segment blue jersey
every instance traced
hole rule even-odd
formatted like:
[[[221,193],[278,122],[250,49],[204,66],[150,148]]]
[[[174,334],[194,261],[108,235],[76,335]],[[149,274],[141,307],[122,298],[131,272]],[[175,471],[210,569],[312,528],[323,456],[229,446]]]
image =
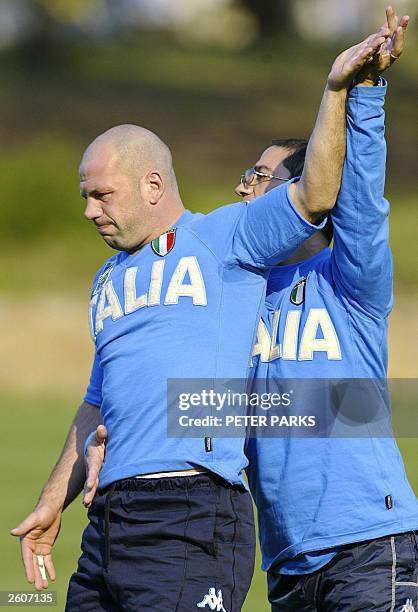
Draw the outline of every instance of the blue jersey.
[[[108,434],[106,457],[100,476],[100,488],[117,480],[147,473],[189,469],[201,465],[233,483],[242,483],[242,471],[247,463],[241,439],[218,439],[208,446],[203,439],[167,438],[167,379],[185,379],[247,378],[249,372],[251,351],[257,325],[264,302],[268,272],[277,261],[288,255],[319,228],[305,220],[294,208],[285,185],[275,189],[252,205],[240,203],[220,208],[207,215],[185,212],[173,229],[132,255],[122,251],[110,258],[97,274],[93,286],[90,308],[91,331],[96,345],[95,359],[85,401],[99,406]]]
[[[257,378],[385,378],[387,366],[387,318],[392,306],[392,262],[388,239],[389,204],[384,198],[385,149],[383,104],[386,87],[357,87],[349,94],[347,124],[347,153],[340,193],[332,215],[334,226],[334,246],[299,264],[277,267],[270,273],[266,301],[254,351],[257,361]],[[338,546],[418,528],[418,502],[407,480],[400,452],[394,438],[290,438],[251,439],[248,445],[250,486],[258,506],[259,526],[264,568],[287,574],[310,573],[330,560]]]

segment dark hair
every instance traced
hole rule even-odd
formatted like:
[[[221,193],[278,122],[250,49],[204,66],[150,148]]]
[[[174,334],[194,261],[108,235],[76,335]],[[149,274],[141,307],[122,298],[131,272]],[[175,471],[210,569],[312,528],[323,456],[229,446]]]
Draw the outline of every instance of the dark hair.
[[[306,154],[308,144],[308,140],[304,139],[289,138],[287,139],[272,139],[272,145],[286,149],[289,151],[289,155],[283,162],[283,166],[288,169],[292,178],[301,175],[303,170]],[[325,226],[321,231],[326,238],[328,245],[330,244],[333,238],[333,224],[331,215],[329,215]]]
[[[287,139],[276,139],[272,140],[272,145],[289,150],[289,156],[283,161],[283,165],[289,170],[291,177],[300,176],[303,170],[308,142],[306,139]]]

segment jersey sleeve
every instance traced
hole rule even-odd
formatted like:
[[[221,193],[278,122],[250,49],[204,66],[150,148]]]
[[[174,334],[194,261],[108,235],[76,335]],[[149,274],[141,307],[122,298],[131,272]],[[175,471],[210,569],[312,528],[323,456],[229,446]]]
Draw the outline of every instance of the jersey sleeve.
[[[225,264],[234,264],[267,269],[287,258],[308,238],[325,225],[325,220],[317,225],[309,223],[297,210],[292,201],[289,194],[289,184],[300,179],[296,178],[283,185],[274,188],[265,194],[249,202],[239,203],[219,208],[204,217],[200,222],[202,239],[212,248]]]
[[[331,258],[331,264],[334,281],[341,295],[358,313],[379,318],[387,317],[392,307],[392,258],[389,245],[389,203],[384,197],[386,146],[384,135],[384,112],[383,107],[386,90],[386,82],[383,86],[369,87],[359,86],[350,91],[347,108],[347,150],[341,187],[337,202],[331,214],[334,227],[334,245]]]
[[[97,406],[100,407],[102,403],[102,392],[103,372],[97,352],[95,352],[94,359],[89,382],[86,393],[84,397],[84,401]]]

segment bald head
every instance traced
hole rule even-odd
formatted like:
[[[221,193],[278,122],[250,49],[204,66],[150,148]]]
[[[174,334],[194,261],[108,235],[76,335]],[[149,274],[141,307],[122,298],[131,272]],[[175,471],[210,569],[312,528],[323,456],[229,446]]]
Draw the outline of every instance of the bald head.
[[[85,162],[101,154],[105,151],[114,156],[114,161],[122,171],[134,179],[139,179],[149,171],[158,170],[170,187],[176,186],[176,182],[170,149],[156,134],[144,128],[131,124],[126,124],[111,128],[99,136],[89,145],[84,154],[82,162]]]
[[[170,150],[160,138],[150,131],[135,125],[122,125],[110,129],[96,138],[85,151],[80,168],[80,193],[86,200],[85,218],[94,223],[106,243],[113,248],[133,252],[169,229],[180,217],[184,211],[173,168]]]

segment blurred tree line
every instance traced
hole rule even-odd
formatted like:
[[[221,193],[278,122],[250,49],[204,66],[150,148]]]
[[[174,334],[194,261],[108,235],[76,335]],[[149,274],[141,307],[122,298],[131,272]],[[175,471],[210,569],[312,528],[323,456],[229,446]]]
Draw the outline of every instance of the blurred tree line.
[[[52,13],[50,4],[41,0],[32,0],[31,9],[31,25],[18,48],[18,55],[23,65],[32,68],[42,66],[48,66],[51,62],[53,58],[56,34],[56,22]]]
[[[251,12],[257,21],[261,38],[270,36],[276,33],[284,32],[289,34],[294,25],[292,21],[292,6],[290,0],[257,0],[241,0],[242,5]]]
[[[49,67],[58,54],[63,42],[67,44],[74,43],[77,39],[83,37],[83,33],[74,26],[75,23],[81,24],[83,18],[97,10],[99,20],[103,17],[103,11],[109,11],[114,4],[113,0],[107,0],[100,2],[96,0],[72,0],[68,2],[64,0],[30,0],[24,5],[30,16],[30,24],[18,47],[18,53],[23,63],[31,68]],[[256,29],[259,38],[264,39],[278,33],[284,33],[288,35],[294,31],[294,23],[292,17],[292,6],[290,0],[236,0],[236,4],[251,14],[256,24]],[[120,4],[120,10],[125,10],[127,5]]]
[[[351,40],[354,34],[363,34],[380,22],[384,14],[386,0],[346,0],[343,14],[335,0],[117,0],[25,0],[1,0],[0,5],[0,43],[6,27],[4,16],[9,17],[11,13],[25,13],[26,25],[24,35],[20,37],[19,43],[30,62],[48,62],[51,56],[52,49],[79,41],[102,41],[130,31],[150,29],[180,34],[180,40],[187,41],[189,33],[194,33],[195,39],[209,43],[226,41],[240,35],[243,48],[250,46],[257,40],[273,38],[280,41],[284,36],[288,40],[296,35],[303,39],[318,39],[326,42]],[[412,17],[412,30],[418,9],[415,0],[396,0],[395,7],[402,13],[408,12]],[[210,29],[221,31],[220,37],[211,35]]]
[[[0,100],[0,131],[4,145],[0,155],[0,181],[2,185],[2,245],[24,244],[30,254],[24,261],[32,261],[34,283],[39,281],[46,250],[50,250],[58,268],[67,266],[68,243],[74,244],[72,267],[85,279],[91,272],[84,269],[83,248],[90,243],[80,224],[81,206],[78,193],[77,174],[80,152],[92,138],[112,125],[131,122],[156,130],[172,147],[185,201],[189,207],[204,211],[234,199],[233,187],[241,172],[274,137],[308,136],[315,118],[327,70],[342,41],[334,46],[288,36],[296,26],[292,3],[281,0],[234,0],[234,6],[252,12],[262,33],[273,34],[275,27],[284,32],[283,36],[272,35],[265,45],[229,49],[213,44],[185,43],[181,34],[177,36],[157,27],[147,30],[138,20],[132,29],[132,21],[117,23],[114,30],[106,30],[107,8],[118,9],[130,2],[146,2],[154,7],[171,2],[172,10],[177,10],[177,4],[205,3],[219,21],[217,9],[224,0],[51,0],[0,0],[0,37],[5,23],[3,10],[6,5],[13,11],[20,5],[30,9],[31,18],[24,36],[0,54],[3,84]],[[392,240],[413,246],[416,242],[416,207],[413,202],[413,190],[416,136],[411,127],[417,123],[416,98],[417,69],[410,36],[411,48],[390,76],[390,94],[387,99],[389,156],[387,186],[397,193],[393,209]],[[10,266],[20,261],[11,250],[3,249],[2,258],[7,260],[8,277],[0,283],[26,286],[19,275],[10,273]],[[404,265],[402,277],[408,280],[411,274],[411,255],[403,248],[404,258],[397,257],[397,266]],[[34,243],[43,247],[38,260],[33,259]]]

